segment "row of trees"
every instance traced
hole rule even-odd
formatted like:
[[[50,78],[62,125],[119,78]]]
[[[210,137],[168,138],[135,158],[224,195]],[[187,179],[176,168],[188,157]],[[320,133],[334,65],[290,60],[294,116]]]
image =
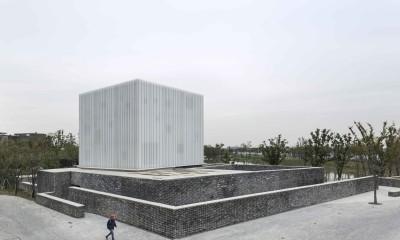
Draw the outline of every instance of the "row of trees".
[[[400,131],[395,124],[388,125],[388,123],[384,122],[380,131],[377,134],[371,124],[363,124],[355,121],[353,126],[349,128],[349,132],[344,134],[334,133],[326,129],[318,129],[311,133],[310,139],[300,139],[294,151],[302,158],[305,163],[309,163],[313,166],[322,166],[328,160],[334,160],[339,178],[341,176],[344,166],[351,160],[357,163],[357,166],[361,165],[361,175],[365,175],[376,174],[382,176],[386,175],[391,176],[394,170],[396,175],[400,175]]]
[[[17,195],[18,187],[22,175],[30,175],[32,185],[32,198],[35,194],[35,186],[37,173],[42,168],[54,168],[71,166],[78,163],[78,147],[75,136],[70,133],[65,135],[63,130],[60,130],[55,133],[49,135],[25,138],[13,138],[0,142],[0,188],[14,188]]]
[[[344,168],[348,162],[352,161],[356,163],[357,169],[361,166],[363,176],[370,175],[374,175],[374,199],[373,204],[378,204],[377,199],[378,177],[386,175],[391,176],[394,170],[396,175],[400,175],[400,131],[394,123],[390,125],[385,121],[380,132],[376,133],[372,125],[368,123],[354,122],[353,126],[349,127],[349,132],[343,134],[339,133],[335,133],[328,129],[317,129],[310,133],[310,138],[300,138],[296,146],[292,148],[287,147],[288,141],[279,134],[277,137],[269,139],[260,144],[257,150],[261,153],[263,161],[273,165],[281,164],[289,153],[303,160],[304,164],[308,164],[312,166],[322,166],[329,160],[334,161],[338,180],[341,180]],[[206,160],[212,159],[225,162],[232,160],[230,156],[231,150],[222,148],[224,144],[219,144],[214,148],[211,146],[207,146],[207,152],[205,151]],[[241,148],[246,150],[246,155],[249,151],[248,148]]]
[[[293,157],[301,159],[305,165],[318,166],[322,166],[329,160],[333,160],[339,181],[342,178],[343,170],[348,162],[352,160],[360,171],[360,176],[364,176],[374,174],[381,176],[387,175],[391,176],[394,171],[396,175],[400,175],[400,131],[394,123],[390,125],[385,121],[380,132],[376,133],[370,123],[365,124],[355,121],[353,126],[349,127],[349,132],[345,133],[335,133],[328,129],[317,129],[311,133],[308,138],[301,137],[295,147],[288,147],[288,141],[280,134],[276,137],[263,141],[257,148],[251,148],[251,142],[244,144],[238,149],[227,148],[223,148],[224,144],[217,144],[214,146],[206,145],[204,151],[205,159],[209,162],[227,162],[235,160],[235,153],[240,152],[241,155],[247,156],[253,154],[260,154],[263,162],[274,165],[281,164],[284,159],[289,155]]]

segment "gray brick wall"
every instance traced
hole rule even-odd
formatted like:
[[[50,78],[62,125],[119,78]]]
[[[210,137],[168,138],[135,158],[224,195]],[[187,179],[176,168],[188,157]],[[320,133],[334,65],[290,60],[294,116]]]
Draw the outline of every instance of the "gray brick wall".
[[[85,205],[86,211],[105,216],[116,213],[119,220],[171,238],[180,238],[188,235],[286,211],[373,190],[373,178],[369,177],[319,184],[323,181],[324,173],[322,168],[293,168],[289,169],[252,171],[243,173],[167,180],[160,180],[142,179],[77,172],[66,169],[55,171],[40,171],[38,179],[38,186],[39,192],[50,192],[54,191],[54,195]],[[76,184],[81,187],[69,187]]]
[[[54,174],[50,172],[42,170],[38,172],[37,179],[38,191],[39,193],[44,192],[53,192],[55,187],[54,188],[54,183],[55,177],[54,179]]]
[[[85,206],[74,203],[70,203],[70,202],[64,199],[58,198],[53,196],[49,193],[38,193],[36,196],[35,201],[39,204],[63,213],[70,216],[78,218],[84,217]]]
[[[66,169],[65,170],[61,169],[58,171],[54,172],[46,170],[39,171],[38,174],[37,179],[38,193],[47,192],[53,192],[55,196],[66,198],[68,195],[68,187],[70,186],[71,182],[71,174],[70,170]]]
[[[400,187],[400,178],[386,177],[380,177],[379,180],[379,185],[383,186],[396,187]]]
[[[92,213],[108,217],[112,214],[117,214],[118,220],[168,237],[174,236],[175,227],[174,214],[174,210],[169,206],[163,206],[162,204],[152,203],[146,203],[146,201],[135,200],[111,194],[97,193],[94,191],[86,190],[75,187],[71,187],[69,190],[69,200],[83,204],[86,206],[86,211]]]
[[[282,190],[227,199],[218,200],[206,203],[196,204],[179,207],[175,212],[176,229],[173,238],[179,238],[196,233],[221,227],[245,221],[278,213],[294,209],[337,199],[373,190],[373,177],[362,178],[315,185]]]
[[[71,172],[71,184],[87,188],[110,193],[157,202],[178,206],[181,205],[248,194],[275,190],[285,188],[301,186],[313,184],[322,183],[324,179],[324,172],[323,168],[294,168],[291,169],[251,171],[242,173],[187,178],[168,180],[159,180],[143,179],[115,176],[76,172]]]
[[[70,188],[70,200],[85,204],[88,212],[106,216],[115,213],[118,215],[119,220],[157,233],[170,238],[181,238],[196,233],[213,229],[294,209],[337,199],[373,190],[373,177],[361,178],[294,188],[254,194],[179,206],[172,206],[125,197],[117,196],[89,190],[84,190],[74,187]]]

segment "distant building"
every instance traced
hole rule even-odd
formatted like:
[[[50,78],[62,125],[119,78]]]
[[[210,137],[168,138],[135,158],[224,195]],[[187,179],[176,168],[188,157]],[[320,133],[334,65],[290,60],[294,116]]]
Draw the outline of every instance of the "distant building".
[[[13,134],[8,134],[4,132],[0,132],[0,142],[8,141],[8,140],[27,141],[37,139],[41,139],[46,137],[48,135],[41,133],[36,133],[38,132],[32,133],[16,133],[12,135]]]

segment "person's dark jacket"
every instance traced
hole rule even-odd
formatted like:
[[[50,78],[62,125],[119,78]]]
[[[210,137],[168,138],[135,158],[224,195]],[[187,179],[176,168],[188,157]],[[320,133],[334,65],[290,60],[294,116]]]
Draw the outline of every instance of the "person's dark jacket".
[[[115,228],[113,227],[117,227],[115,220],[111,219],[109,219],[107,223],[107,229],[112,230]]]

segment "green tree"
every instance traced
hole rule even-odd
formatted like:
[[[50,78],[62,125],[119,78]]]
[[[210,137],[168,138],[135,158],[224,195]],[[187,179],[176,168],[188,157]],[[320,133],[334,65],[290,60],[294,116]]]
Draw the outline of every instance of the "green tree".
[[[15,180],[18,179],[21,172],[21,170],[15,170],[20,168],[20,158],[17,158],[18,154],[18,149],[15,142],[10,140],[0,142],[0,183],[2,189],[6,188],[15,187]]]
[[[282,138],[281,134],[280,133],[277,137],[270,139],[267,140],[269,141],[263,141],[259,148],[262,154],[263,158],[264,161],[267,162],[272,165],[279,165],[285,158],[288,151],[287,143],[288,143],[286,139]]]
[[[251,157],[250,150],[251,152],[252,142],[250,141],[246,141],[248,142],[243,143],[240,145],[241,149],[240,149],[242,160],[245,163],[247,163],[249,160],[250,155]],[[243,155],[244,152],[244,157]]]
[[[223,152],[224,152],[223,150],[224,144],[222,143],[218,144],[215,145],[217,160],[217,162],[222,162]]]
[[[376,193],[378,186],[378,176],[383,175],[385,169],[384,152],[384,142],[386,138],[387,134],[387,122],[383,122],[383,127],[380,136],[375,136],[374,130],[371,124],[367,123],[367,128],[362,123],[358,122],[354,122],[357,132],[350,126],[350,130],[359,145],[363,147],[367,162],[368,170],[370,174],[373,174],[374,178],[374,199],[373,204],[378,204],[377,199],[377,193]]]
[[[306,165],[310,162],[311,162],[313,156],[313,152],[312,145],[311,146],[309,140],[304,138],[305,137],[302,137],[298,139],[298,140],[295,147],[292,148],[294,156],[299,158],[303,161],[304,165]]]
[[[229,149],[227,149],[224,151],[223,158],[223,162],[226,163],[230,163],[230,162],[232,159]]]
[[[222,143],[218,144],[214,145],[216,146],[206,145],[204,147],[204,155],[206,159],[206,162],[211,163],[219,162],[223,162],[223,158],[224,150],[223,148],[224,144]]]
[[[326,129],[322,129],[317,128],[315,131],[310,133],[311,137],[308,141],[313,153],[311,158],[311,162],[310,162],[312,166],[322,166],[327,160],[330,154],[330,148],[329,144],[332,139],[333,135],[330,130]]]
[[[356,138],[353,138],[353,141],[351,150],[353,157],[354,160],[353,160],[356,164],[356,175],[359,176],[365,176],[368,174],[367,163],[367,157],[366,153],[365,146],[359,142]]]
[[[61,166],[65,167],[69,167],[78,164],[79,152],[79,148],[76,142],[76,140],[74,136],[70,133],[69,134],[65,136],[63,144],[59,153],[59,157]]]
[[[14,187],[15,195],[19,194],[18,193],[19,186],[21,177],[23,174],[26,168],[26,161],[28,153],[28,151],[25,143],[21,141],[12,141],[8,146],[10,149],[10,155],[8,156],[10,161],[9,170],[11,172],[12,180],[10,180],[14,183]]]
[[[338,133],[336,133],[333,138],[331,144],[333,155],[333,159],[334,159],[338,180],[341,180],[344,167],[349,161],[351,156],[352,140],[352,136],[350,133],[341,135]]]
[[[6,183],[13,186],[16,195],[18,192],[18,188],[23,174],[29,175],[32,185],[32,197],[35,197],[35,186],[37,174],[40,168],[52,168],[60,166],[60,161],[78,162],[78,146],[74,136],[70,133],[66,136],[63,130],[59,130],[55,134],[46,136],[41,135],[37,135],[27,138],[10,138],[0,141],[0,187],[5,187]],[[73,164],[66,164],[69,166]]]
[[[214,147],[210,145],[205,145],[204,148],[204,152],[205,162],[210,163],[212,162],[215,157],[215,154]]]
[[[392,176],[392,171],[394,166],[396,166],[396,170],[398,171],[398,165],[400,149],[400,144],[399,131],[396,127],[395,124],[393,124],[388,127],[387,126],[386,132],[385,145],[384,158],[385,164],[387,168],[387,172],[389,176]]]
[[[27,143],[28,150],[29,154],[27,155],[26,164],[27,171],[30,176],[31,182],[32,197],[33,199],[36,195],[36,188],[35,188],[38,171],[41,169],[44,164],[47,155],[49,150],[49,144],[47,137],[43,138],[37,138],[29,140]]]
[[[395,167],[394,165],[396,172],[396,176],[400,176],[400,136],[398,136],[396,143],[395,151],[396,149],[396,151],[394,163]]]

